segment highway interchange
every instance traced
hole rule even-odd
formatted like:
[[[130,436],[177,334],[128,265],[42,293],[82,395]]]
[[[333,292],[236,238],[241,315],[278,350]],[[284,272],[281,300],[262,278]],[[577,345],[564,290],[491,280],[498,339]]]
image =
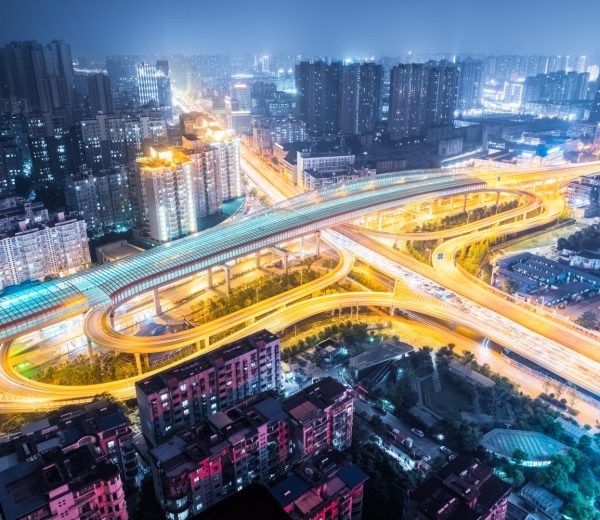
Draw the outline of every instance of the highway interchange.
[[[501,176],[496,172],[484,172],[465,180],[462,175],[454,175],[446,185],[444,178],[429,180],[422,174],[402,183],[396,178],[380,189],[363,182],[356,187],[348,184],[343,211],[336,210],[337,219],[328,221],[323,226],[311,228],[310,232],[320,231],[321,238],[338,252],[340,263],[323,277],[204,325],[173,334],[155,337],[130,336],[117,332],[111,324],[109,307],[105,304],[91,307],[85,316],[84,331],[99,346],[137,355],[171,350],[192,345],[198,348],[187,357],[192,357],[261,328],[278,331],[313,315],[350,306],[400,308],[465,326],[501,345],[532,359],[542,366],[595,394],[600,395],[599,341],[595,337],[540,311],[534,313],[468,279],[454,261],[456,252],[465,245],[482,239],[529,229],[555,220],[565,207],[557,187],[568,180],[600,171],[598,164],[551,170],[513,172]],[[508,190],[527,197],[526,203],[508,212],[450,231],[436,248],[431,266],[407,258],[386,243],[386,237],[348,224],[369,213],[369,204],[376,202],[379,212],[396,207],[400,193],[410,198],[423,193],[422,200],[439,195],[441,189],[457,186],[456,193],[462,193],[461,188],[480,189],[485,181],[490,190]],[[109,392],[121,398],[133,396],[133,382],[153,372],[124,380],[97,385],[79,386],[48,385],[24,378],[12,365],[10,347],[14,336],[3,343],[0,377],[0,406],[7,410],[26,411],[55,407],[68,402],[88,400],[98,393]],[[356,258],[394,279],[401,281],[402,289],[395,293],[357,292],[308,297],[344,278],[349,272]],[[276,203],[297,195],[296,189],[245,150],[243,164],[244,173]],[[299,207],[319,207],[315,220],[328,219],[321,211],[339,204],[326,193],[303,195]],[[220,331],[241,325],[245,327],[221,339],[209,343],[210,337]],[[284,204],[277,218],[280,223],[283,214],[298,215],[298,207]],[[255,215],[250,215],[243,220],[250,233]],[[432,182],[430,190],[419,190],[417,184]]]

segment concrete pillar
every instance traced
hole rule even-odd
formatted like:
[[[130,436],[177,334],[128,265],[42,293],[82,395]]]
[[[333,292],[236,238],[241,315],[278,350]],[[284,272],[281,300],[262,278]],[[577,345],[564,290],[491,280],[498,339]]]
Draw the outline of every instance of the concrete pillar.
[[[256,254],[256,267],[257,269],[260,268],[260,263],[261,255],[260,251],[257,251]]]
[[[286,276],[287,274],[288,276],[288,267],[289,265],[288,260],[288,256],[286,253],[282,258],[284,266]]]
[[[395,308],[393,305],[390,309],[390,316],[392,316],[392,318],[395,314]]]
[[[208,287],[211,288],[213,287],[213,279],[212,268],[209,267],[207,271],[208,283]]]
[[[304,256],[304,237],[300,237],[300,255],[301,257]]]
[[[226,265],[224,265],[225,274],[226,280],[226,290],[227,294],[229,294],[231,290],[231,270],[230,266]]]
[[[162,314],[162,307],[161,305],[159,292],[157,288],[153,290],[154,303],[155,307],[155,314],[158,315]]]
[[[143,374],[143,370],[142,366],[141,355],[140,353],[135,353],[134,355],[135,357],[136,367],[139,375]]]
[[[90,338],[88,337],[86,337],[87,343],[87,350],[90,363],[93,363],[94,359],[94,355],[92,342]]]
[[[207,347],[207,338],[199,338],[196,343],[196,349],[198,352]]]
[[[315,234],[316,248],[316,256],[320,256],[320,231],[317,231]]]
[[[109,322],[112,329],[115,329],[115,319],[114,310],[112,310],[109,315]]]
[[[464,194],[463,207],[463,213],[466,212],[467,208],[467,193]]]
[[[378,231],[381,231],[382,229],[382,214],[380,213],[378,213],[377,218],[377,227]]]

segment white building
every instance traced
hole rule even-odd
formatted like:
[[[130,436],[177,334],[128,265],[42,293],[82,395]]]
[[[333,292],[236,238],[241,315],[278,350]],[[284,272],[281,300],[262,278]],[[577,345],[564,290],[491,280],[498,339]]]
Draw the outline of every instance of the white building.
[[[311,179],[334,177],[336,173],[347,172],[349,167],[353,166],[355,162],[355,155],[348,153],[339,154],[331,153],[320,153],[302,152],[298,151],[296,155],[296,166],[297,178],[292,181],[306,191],[313,189],[311,186]]]
[[[188,156],[178,150],[170,148],[151,148],[149,156],[137,160],[138,187],[137,196],[141,198],[137,206],[141,213],[138,217],[138,221],[152,240],[160,242],[167,242],[195,232],[197,228],[196,212],[193,182],[194,175],[192,162]]]
[[[58,221],[54,223],[41,225],[28,229],[26,223],[21,224],[22,231],[0,237],[0,289],[32,280],[41,280],[48,276],[61,276],[75,272],[91,263],[85,221],[76,219],[64,220],[64,214],[58,214]]]

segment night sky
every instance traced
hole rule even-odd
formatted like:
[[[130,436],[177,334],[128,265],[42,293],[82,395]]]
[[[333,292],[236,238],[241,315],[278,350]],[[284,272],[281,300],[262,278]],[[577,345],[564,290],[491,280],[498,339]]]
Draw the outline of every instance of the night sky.
[[[15,39],[36,39],[43,42],[60,36],[70,43],[74,56],[98,56],[114,53],[179,53],[186,54],[228,52],[285,52],[312,55],[361,56],[405,56],[408,50],[419,52],[455,52],[571,54],[591,54],[600,49],[600,0],[581,0],[574,2],[562,0],[343,0],[86,0],[0,0],[0,44]]]

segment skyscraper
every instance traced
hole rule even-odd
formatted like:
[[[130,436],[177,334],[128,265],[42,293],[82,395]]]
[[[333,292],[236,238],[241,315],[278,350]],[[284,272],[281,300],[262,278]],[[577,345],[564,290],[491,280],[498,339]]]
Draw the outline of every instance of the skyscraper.
[[[298,96],[297,107],[299,117],[305,121],[308,133],[318,135],[337,134],[340,129],[340,99],[342,64],[338,62],[328,63],[321,61],[314,62],[302,62],[296,66],[295,77]]]
[[[468,59],[457,63],[459,74],[457,101],[457,110],[467,110],[480,107],[483,82],[482,76],[483,74],[483,65],[481,61]]]
[[[87,80],[88,92],[90,105],[94,114],[101,112],[105,114],[109,114],[113,112],[113,97],[110,78],[107,74],[99,73],[89,76]]]
[[[379,118],[381,99],[381,93],[383,77],[383,69],[381,65],[373,63],[345,64],[342,69],[341,90],[340,126],[342,133],[359,135],[374,132]]]
[[[158,94],[157,71],[156,66],[150,64],[142,63],[137,66],[138,97],[140,106],[145,106],[153,102],[158,105]]]
[[[11,42],[0,49],[0,98],[9,98],[24,99],[27,103],[29,110],[47,112],[57,109],[72,107],[74,103],[73,78],[73,70],[70,49],[69,45],[61,40],[54,40],[45,46],[33,41],[25,41]]]
[[[388,129],[390,140],[402,140],[425,136],[429,128],[444,126],[451,124],[456,107],[458,84],[458,68],[448,62],[429,62],[425,64],[400,64],[392,69],[390,75],[390,106],[388,116]]]
[[[600,123],[600,83],[599,83],[597,91],[594,97],[590,111],[589,122]]]

